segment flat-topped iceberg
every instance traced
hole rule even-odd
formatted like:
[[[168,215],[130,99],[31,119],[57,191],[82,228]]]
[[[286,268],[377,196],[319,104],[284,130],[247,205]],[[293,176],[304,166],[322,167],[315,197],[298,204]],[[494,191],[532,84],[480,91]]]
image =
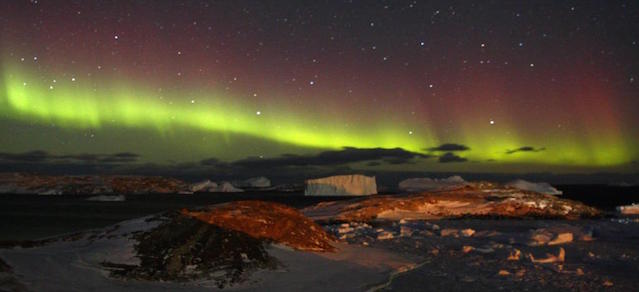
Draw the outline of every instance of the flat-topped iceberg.
[[[376,178],[362,175],[341,175],[337,176],[334,176],[322,178],[305,180],[305,196],[363,196],[377,193]]]

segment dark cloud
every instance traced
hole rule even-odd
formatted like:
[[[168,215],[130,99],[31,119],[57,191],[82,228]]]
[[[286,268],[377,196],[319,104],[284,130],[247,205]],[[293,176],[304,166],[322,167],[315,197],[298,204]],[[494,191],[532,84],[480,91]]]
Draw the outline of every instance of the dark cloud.
[[[126,152],[121,152],[123,153],[118,153],[110,155],[104,155],[98,160],[99,162],[108,163],[132,163],[137,161],[140,157],[138,154]]]
[[[506,154],[514,154],[520,152],[539,152],[544,151],[547,149],[544,147],[540,148],[536,148],[531,146],[525,146],[515,149],[506,151]]]
[[[50,155],[44,151],[37,150],[33,151],[21,153],[0,153],[0,161],[13,162],[29,162],[33,163],[46,161],[50,159]]]
[[[116,164],[131,163],[136,162],[139,158],[138,154],[126,152],[111,154],[88,154],[62,155],[55,155],[45,151],[37,150],[21,153],[0,153],[0,161],[6,163],[81,163],[104,164]]]
[[[209,158],[207,159],[201,160],[200,163],[201,165],[210,166],[217,166],[223,164],[221,161],[215,158]]]
[[[448,152],[440,156],[439,157],[439,162],[442,163],[464,162],[468,161],[467,159],[459,156],[451,152]]]
[[[366,164],[368,166],[378,166],[382,164],[381,162],[377,161],[371,161]]]
[[[397,164],[408,163],[415,158],[428,158],[433,156],[405,150],[401,148],[394,148],[390,149],[382,148],[360,148],[346,147],[341,150],[325,151],[315,155],[305,155],[287,154],[274,158],[257,158],[253,157],[232,162],[230,165],[244,167],[277,167],[300,166],[331,166],[368,161],[383,160],[392,164]]]
[[[452,152],[459,151],[466,151],[471,149],[468,146],[460,144],[449,143],[445,143],[438,146],[425,149],[425,150],[432,151]]]

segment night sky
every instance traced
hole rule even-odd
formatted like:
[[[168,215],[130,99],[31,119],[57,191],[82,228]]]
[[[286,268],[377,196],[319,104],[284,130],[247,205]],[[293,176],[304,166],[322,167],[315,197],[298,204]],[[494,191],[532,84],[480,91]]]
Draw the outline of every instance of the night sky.
[[[255,165],[346,167],[350,169],[497,172],[638,172],[639,164],[639,2],[630,1],[446,1],[15,1],[0,2],[0,161],[9,164],[63,163],[173,165]]]

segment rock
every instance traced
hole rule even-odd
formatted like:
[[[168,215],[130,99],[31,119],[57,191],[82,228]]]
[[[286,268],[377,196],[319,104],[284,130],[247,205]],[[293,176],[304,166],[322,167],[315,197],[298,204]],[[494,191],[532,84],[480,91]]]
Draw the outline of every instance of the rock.
[[[459,230],[455,229],[447,228],[446,229],[442,229],[440,232],[440,236],[444,237],[451,236],[455,237],[459,237]]]
[[[521,251],[518,249],[514,249],[509,255],[507,259],[507,260],[512,261],[519,261],[521,256]]]
[[[295,209],[281,204],[258,201],[237,201],[229,203],[220,204],[196,210],[182,210],[182,214],[222,228],[245,233],[254,238],[269,239],[289,246],[299,250],[322,251],[330,251],[334,249],[331,244],[332,238],[321,227],[311,220],[305,217]]]
[[[498,273],[499,276],[507,276],[511,274],[511,273],[506,270],[500,270]]]
[[[625,215],[639,215],[639,204],[636,204],[632,203],[634,204],[623,206],[619,206],[617,207],[617,211]]]
[[[475,248],[472,246],[463,246],[462,249],[463,253],[468,253],[474,250]]]
[[[567,243],[569,243],[573,241],[573,234],[571,233],[561,233],[557,235],[552,241],[548,242],[548,245],[557,245]]]
[[[387,231],[383,231],[377,235],[377,239],[380,240],[384,240],[393,239],[394,237],[393,233]]]
[[[602,285],[606,287],[610,287],[614,286],[614,283],[613,282],[609,280],[605,280]]]
[[[362,196],[376,194],[377,192],[375,177],[371,177],[360,175],[342,175],[338,176],[334,176],[316,179],[305,180],[305,196]]]
[[[401,226],[400,229],[400,236],[403,237],[410,237],[415,232],[409,227],[405,226]]]
[[[551,232],[547,230],[542,228],[543,229],[538,229],[533,231],[531,236],[530,237],[530,242],[527,244],[530,246],[542,246],[547,244],[552,240],[554,236]]]
[[[355,222],[417,220],[426,220],[448,218],[458,218],[470,216],[477,217],[534,218],[574,219],[596,217],[602,213],[597,209],[576,201],[563,199],[559,197],[509,188],[495,188],[494,185],[485,184],[489,189],[484,188],[473,183],[462,189],[432,193],[407,194],[376,196],[321,203],[302,209],[303,213],[315,220],[325,220],[337,222]],[[546,242],[551,240],[555,236],[551,235]]]
[[[338,233],[342,234],[343,233],[348,233],[354,231],[354,227],[353,229],[348,223],[343,223],[345,224],[341,224],[338,229]]]
[[[467,183],[462,177],[458,176],[453,176],[443,179],[421,178],[412,178],[404,180],[399,183],[399,188],[401,191],[408,192],[436,191],[449,190],[464,187]]]
[[[481,230],[483,231],[478,231],[473,234],[474,237],[492,237],[500,235],[501,233],[494,230]]]
[[[508,183],[505,185],[510,187],[522,190],[535,192],[543,194],[556,195],[562,195],[563,193],[562,191],[558,190],[547,183],[543,182],[536,183],[523,180],[519,179]]]
[[[475,250],[481,253],[487,254],[489,253],[493,253],[495,251],[494,249],[490,247],[485,247],[485,246],[483,247],[475,248]]]
[[[533,255],[529,253],[529,259],[530,257],[531,262],[536,263],[542,264],[553,263],[563,263],[565,260],[565,250],[561,247],[557,256],[551,254],[547,254],[547,258],[539,259],[535,259]]]
[[[92,176],[72,176],[60,175],[56,176],[23,174],[19,173],[13,174],[4,174],[0,175],[0,192],[5,192],[27,194],[58,195],[62,194],[67,195],[82,194],[80,195],[93,194],[142,194],[165,193],[176,193],[188,189],[188,185],[184,182],[176,179],[152,176],[112,176],[108,175]]]
[[[469,237],[473,236],[474,233],[475,235],[475,230],[468,228],[469,229],[464,229],[460,231],[461,235],[465,237]]]
[[[268,178],[261,176],[259,177],[255,177],[251,178],[241,181],[235,181],[232,183],[235,187],[244,189],[248,189],[255,188],[253,189],[267,188],[271,187],[271,182]]]

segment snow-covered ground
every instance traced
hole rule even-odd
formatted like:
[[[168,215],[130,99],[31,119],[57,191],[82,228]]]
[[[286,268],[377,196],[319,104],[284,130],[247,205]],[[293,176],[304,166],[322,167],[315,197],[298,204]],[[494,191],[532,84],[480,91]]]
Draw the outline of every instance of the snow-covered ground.
[[[112,276],[104,263],[115,263],[123,265],[137,265],[141,262],[136,256],[134,234],[150,230],[160,223],[142,218],[129,221],[100,230],[89,232],[31,248],[16,247],[8,249],[0,249],[0,257],[11,267],[16,278],[31,290],[38,291],[148,291],[159,290],[182,291],[204,291],[219,290],[217,282],[204,279],[185,282],[157,281],[126,279]],[[407,257],[381,249],[374,248],[364,249],[344,243],[335,242],[336,252],[322,253],[297,251],[281,244],[266,244],[266,252],[278,261],[278,267],[273,269],[259,269],[240,282],[224,288],[241,291],[263,290],[282,291],[361,291],[385,282],[393,272],[414,267],[416,263]]]
[[[40,241],[0,242],[0,290],[67,291],[209,291],[214,290],[257,291],[373,291],[390,289],[396,291],[489,291],[506,290],[595,291],[608,288],[632,292],[639,284],[636,277],[639,269],[639,220],[629,217],[597,217],[601,214],[589,206],[552,196],[483,184],[458,191],[407,195],[362,197],[332,203],[328,202],[299,210],[280,204],[258,201],[240,201],[166,213],[126,221],[101,229],[66,235]],[[499,215],[514,219],[497,219],[489,216],[467,217],[473,215]],[[545,216],[564,219],[548,220]]]

